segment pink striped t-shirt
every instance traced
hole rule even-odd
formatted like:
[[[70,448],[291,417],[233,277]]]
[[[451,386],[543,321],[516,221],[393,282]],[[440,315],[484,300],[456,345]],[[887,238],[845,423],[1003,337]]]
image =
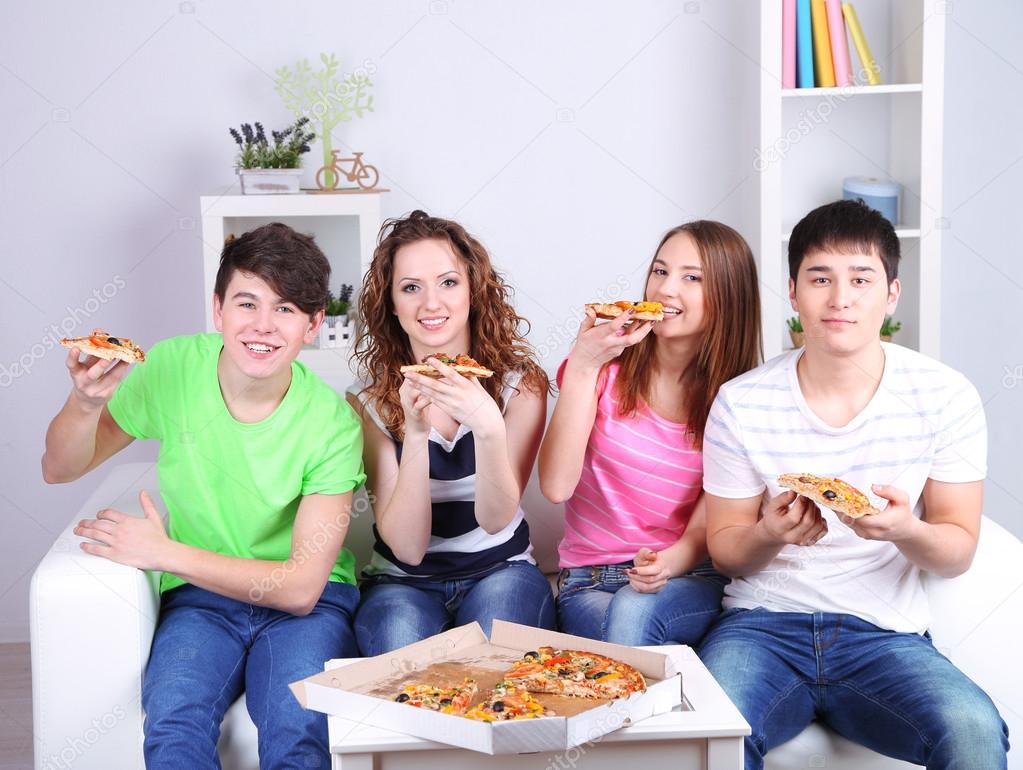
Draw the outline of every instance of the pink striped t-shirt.
[[[596,414],[584,457],[581,477],[573,495],[565,504],[565,535],[559,546],[561,568],[619,563],[633,559],[640,546],[659,551],[675,543],[683,534],[702,489],[703,457],[686,434],[686,426],[660,417],[640,400],[632,417],[618,417],[614,387],[621,366],[617,361],[605,367],[598,384],[599,391]],[[562,383],[565,366],[563,361],[557,375],[558,385]]]

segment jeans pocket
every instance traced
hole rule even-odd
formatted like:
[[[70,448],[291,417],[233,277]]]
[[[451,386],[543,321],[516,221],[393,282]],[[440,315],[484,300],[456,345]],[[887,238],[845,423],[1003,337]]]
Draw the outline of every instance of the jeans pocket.
[[[590,568],[567,568],[560,571],[557,583],[558,592],[558,596],[564,596],[580,590],[590,589],[596,586]]]

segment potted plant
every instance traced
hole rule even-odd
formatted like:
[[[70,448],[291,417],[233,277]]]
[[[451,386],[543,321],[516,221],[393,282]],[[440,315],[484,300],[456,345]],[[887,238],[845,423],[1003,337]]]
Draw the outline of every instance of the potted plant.
[[[325,316],[320,333],[320,347],[337,347],[345,345],[351,337],[349,326],[349,313],[354,286],[343,283],[337,296],[328,290],[325,306]]]
[[[896,321],[890,316],[886,315],[880,330],[880,337],[883,342],[891,342],[892,336],[901,329],[901,322]]]
[[[253,125],[242,123],[240,129],[230,128],[229,132],[239,147],[236,163],[236,170],[240,177],[243,194],[300,193],[301,155],[310,151],[309,143],[314,137],[314,133],[306,133],[305,127],[310,119],[303,117],[281,131],[271,131],[272,145],[267,139],[262,125],[258,122]]]
[[[352,295],[354,287],[348,284],[342,284],[337,297],[334,296],[332,292],[328,292],[325,315],[329,318],[335,318],[341,320],[342,324],[347,324]]]
[[[798,316],[787,318],[787,323],[790,335],[794,348],[798,348],[804,346],[804,331]]]

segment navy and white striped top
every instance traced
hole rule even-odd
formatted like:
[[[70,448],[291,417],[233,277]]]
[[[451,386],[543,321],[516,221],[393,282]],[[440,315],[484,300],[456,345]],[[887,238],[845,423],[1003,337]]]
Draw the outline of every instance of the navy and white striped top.
[[[475,514],[475,446],[471,429],[461,424],[452,440],[448,441],[434,428],[429,435],[429,485],[432,504],[431,536],[422,563],[414,566],[401,562],[382,539],[374,524],[375,545],[371,561],[362,574],[367,577],[380,575],[435,580],[459,579],[485,576],[507,561],[521,560],[533,563],[528,524],[520,506],[507,526],[495,534],[489,534],[479,526]],[[399,462],[403,445],[387,429],[377,412],[364,394],[364,385],[358,384],[348,390],[357,396],[376,425],[393,439]],[[506,407],[522,376],[515,373],[506,377],[502,396]]]

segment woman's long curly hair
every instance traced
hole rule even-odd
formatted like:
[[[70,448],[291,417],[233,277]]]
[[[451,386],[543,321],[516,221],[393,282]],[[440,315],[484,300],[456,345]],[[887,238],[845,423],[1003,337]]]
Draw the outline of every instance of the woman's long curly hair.
[[[731,227],[712,220],[697,220],[671,229],[663,237],[654,254],[654,259],[668,240],[683,233],[693,240],[700,255],[703,279],[704,322],[696,355],[683,374],[680,383],[685,393],[687,431],[695,447],[701,449],[705,427],[712,404],[721,385],[760,364],[763,359],[759,288],[755,259],[745,239]],[[648,401],[656,335],[648,334],[641,342],[628,348],[619,356],[620,370],[616,383],[619,415],[634,415],[639,400]]]
[[[539,394],[550,390],[550,382],[524,335],[529,331],[529,322],[516,313],[510,302],[512,291],[495,269],[484,246],[456,222],[431,216],[417,209],[406,217],[387,220],[381,228],[376,248],[359,297],[360,328],[354,345],[360,378],[367,383],[366,394],[389,431],[400,439],[403,435],[404,415],[398,392],[403,382],[399,367],[413,362],[411,344],[395,313],[391,295],[396,254],[401,247],[424,240],[434,239],[446,242],[464,265],[469,280],[470,302],[468,319],[471,351],[437,351],[451,354],[466,353],[494,371],[494,376],[480,382],[503,410],[504,405],[501,395],[505,376],[514,370],[523,373],[520,385]]]

